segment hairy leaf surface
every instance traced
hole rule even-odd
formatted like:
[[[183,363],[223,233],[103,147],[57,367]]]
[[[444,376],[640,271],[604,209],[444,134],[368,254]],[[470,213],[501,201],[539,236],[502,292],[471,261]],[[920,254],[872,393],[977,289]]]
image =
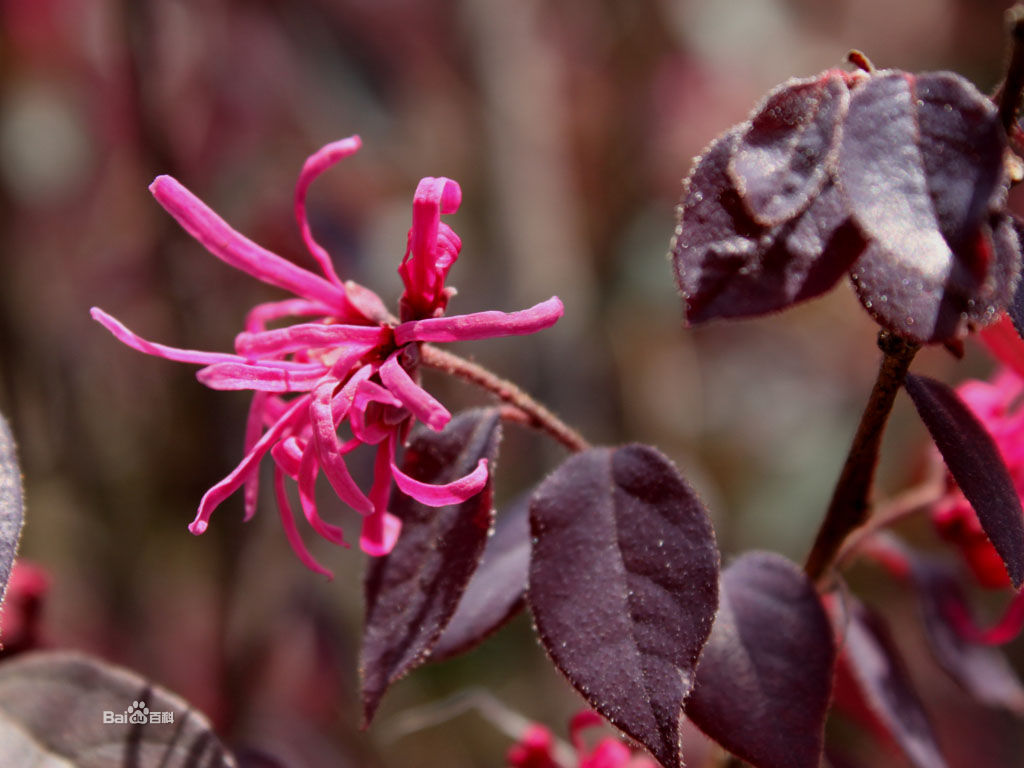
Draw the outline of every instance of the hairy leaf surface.
[[[496,631],[522,608],[528,580],[530,555],[529,496],[521,496],[498,514],[494,532],[488,540],[481,561],[445,630],[431,652],[431,661],[441,660],[467,651]]]
[[[831,692],[836,650],[831,626],[816,590],[800,569],[784,558],[770,553],[747,553],[723,571],[718,614],[698,668],[695,688],[685,705],[686,713],[697,726],[734,754],[760,768],[816,768],[821,763],[824,724]]]
[[[462,503],[433,509],[393,489],[388,509],[403,521],[402,533],[390,554],[370,562],[365,585],[366,612],[360,661],[364,723],[369,724],[388,686],[424,662],[452,617],[481,558],[493,518],[491,477],[482,492]],[[435,484],[447,483],[470,472],[481,458],[488,458],[492,473],[501,435],[498,409],[488,408],[459,412],[441,433],[423,429],[415,432],[403,459],[403,471],[418,481]]]
[[[783,223],[802,212],[826,184],[838,146],[841,125],[849,103],[849,93],[843,72],[831,70],[812,78],[790,80],[771,91],[740,133],[728,167],[731,179],[751,217],[763,226],[770,227]]]
[[[850,221],[841,196],[832,182],[827,180],[810,205],[799,215],[771,228],[752,220],[727,170],[741,133],[742,126],[718,138],[698,161],[687,182],[671,253],[677,280],[686,305],[686,318],[691,324],[718,318],[754,316],[779,310],[830,290],[859,255],[865,242]]]
[[[853,216],[869,243],[851,274],[862,302],[884,327],[921,342],[945,341],[965,332],[965,321],[991,322],[1008,301],[1019,270],[1019,246],[1012,230],[998,215],[1005,201],[1007,183],[1002,164],[1006,142],[994,104],[961,76],[944,72],[915,75],[898,71],[876,73],[854,90],[843,130],[838,162],[838,182]]]
[[[692,688],[697,659],[707,639],[718,602],[718,558],[713,531],[705,509],[671,463],[655,449],[640,444],[618,448],[594,448],[571,457],[543,482],[532,499],[530,513],[534,545],[531,559],[528,598],[542,642],[557,667],[596,710],[644,746],[667,768],[681,766],[679,732],[683,702]]]

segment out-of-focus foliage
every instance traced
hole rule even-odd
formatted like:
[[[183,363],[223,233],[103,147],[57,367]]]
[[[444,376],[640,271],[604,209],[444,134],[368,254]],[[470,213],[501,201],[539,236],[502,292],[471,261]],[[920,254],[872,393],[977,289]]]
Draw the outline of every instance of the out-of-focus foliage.
[[[371,732],[359,735],[354,649],[360,631],[362,555],[318,549],[338,577],[328,586],[306,572],[285,547],[267,498],[252,523],[241,525],[241,504],[226,504],[208,535],[195,539],[184,530],[203,491],[238,462],[247,397],[208,392],[183,367],[129,353],[88,320],[88,306],[114,307],[129,326],[166,344],[225,349],[247,306],[279,295],[225,268],[176,228],[145,191],[157,173],[172,173],[244,233],[283,255],[302,260],[302,243],[290,211],[292,184],[305,156],[324,142],[358,132],[365,150],[316,183],[309,202],[312,224],[342,274],[394,299],[413,189],[422,175],[447,175],[462,183],[465,201],[454,222],[466,245],[452,281],[479,306],[523,306],[557,293],[567,305],[565,320],[544,336],[462,349],[519,382],[594,441],[655,443],[692,478],[713,516],[724,557],[754,545],[801,558],[817,525],[875,369],[874,327],[846,288],[779,317],[682,331],[678,298],[665,254],[689,161],[776,82],[839,65],[849,47],[861,47],[881,67],[958,70],[986,91],[1000,78],[1003,2],[973,0],[837,0],[572,0],[556,3],[491,0],[259,0],[1,0],[0,5],[0,407],[17,435],[30,507],[22,552],[52,572],[43,633],[49,644],[96,652],[174,690],[209,715],[227,744],[249,744],[291,765],[495,765],[508,742],[502,735],[456,721],[394,740],[388,718],[476,683],[531,718],[557,725],[580,706],[518,620],[466,658],[419,670],[390,693]],[[968,705],[939,675],[915,674],[936,706],[939,739],[952,712],[971,752],[943,741],[950,765],[1014,765],[1023,750],[997,753],[1019,727]],[[497,506],[556,465],[562,452],[510,426],[502,450]],[[907,482],[925,437],[904,400],[889,438],[883,490]],[[438,379],[432,388],[451,410],[482,402],[468,387]],[[936,350],[920,360],[932,373],[948,374],[952,361]],[[348,515],[324,495],[324,514]]]

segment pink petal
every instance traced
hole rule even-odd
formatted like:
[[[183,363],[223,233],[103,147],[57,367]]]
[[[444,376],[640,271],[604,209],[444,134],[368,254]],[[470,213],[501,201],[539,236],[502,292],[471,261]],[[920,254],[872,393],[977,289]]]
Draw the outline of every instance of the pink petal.
[[[450,421],[451,415],[444,406],[418,385],[398,361],[399,352],[391,353],[380,369],[380,376],[384,384],[418,420],[426,424],[432,429],[439,431]]]
[[[304,565],[311,570],[326,576],[329,580],[333,580],[333,573],[319,564],[306,547],[296,526],[293,513],[289,502],[284,484],[284,477],[280,467],[274,466],[274,486],[277,505],[279,514],[286,537],[293,551]]]
[[[334,310],[326,304],[297,298],[258,304],[247,313],[245,323],[246,332],[255,333],[265,331],[267,322],[287,317],[323,316],[331,314]]]
[[[375,292],[353,281],[346,281],[344,285],[351,306],[367,319],[373,322],[380,323],[388,322],[390,315],[384,303]]]
[[[428,313],[434,308],[431,304],[439,298],[445,275],[457,256],[461,243],[450,228],[445,227],[441,245],[442,256],[439,260],[436,254],[439,245],[439,234],[442,230],[440,215],[456,212],[461,201],[461,187],[451,179],[426,177],[420,181],[414,196],[412,226],[409,232],[408,250],[398,271],[407,289],[402,300],[410,304],[417,314]]]
[[[370,514],[373,510],[373,504],[363,493],[356,484],[348,471],[343,458],[346,451],[339,441],[332,413],[332,394],[335,383],[327,380],[316,387],[310,407],[310,420],[313,430],[313,439],[318,459],[331,485],[341,500],[361,514]]]
[[[206,365],[228,362],[241,362],[245,360],[234,354],[179,349],[148,341],[131,331],[118,320],[97,307],[91,307],[90,315],[120,341],[135,350],[151,355],[174,361]]]
[[[352,405],[349,411],[349,423],[354,436],[363,442],[369,444],[377,444],[392,434],[397,424],[384,422],[380,419],[367,419],[367,412],[370,405],[375,403],[387,407],[398,409],[403,407],[401,402],[390,391],[368,380],[363,380],[356,388]]]
[[[482,457],[473,471],[463,477],[443,485],[434,485],[416,480],[402,472],[394,461],[395,441],[391,440],[390,470],[396,484],[403,493],[428,506],[439,507],[463,502],[479,493],[485,486],[488,478],[487,459]]]
[[[319,467],[314,446],[307,445],[301,461],[298,478],[298,483],[300,502],[306,518],[313,529],[321,536],[332,543],[348,548],[341,528],[323,521],[318,512],[315,495],[315,488]]]
[[[294,212],[305,244],[329,280],[337,285],[341,285],[328,252],[313,238],[308,220],[305,203],[309,186],[320,174],[341,160],[355,153],[362,146],[359,136],[352,136],[324,146],[307,159],[302,169],[296,186],[294,200]]]
[[[391,449],[389,445],[383,444],[377,448],[374,471],[374,482],[369,495],[374,505],[374,513],[364,519],[360,540],[360,546],[363,551],[372,556],[383,556],[389,554],[397,541],[401,528],[401,520],[387,511],[387,505],[391,484]]]
[[[253,395],[248,413],[243,448],[243,455],[249,453],[258,441],[263,431],[264,406],[268,396],[266,393],[257,391]],[[254,472],[245,480],[243,489],[244,507],[244,520],[249,521],[255,513],[258,500],[259,484],[259,472]]]
[[[550,327],[563,315],[564,309],[560,300],[555,296],[528,309],[510,313],[490,311],[469,314],[419,320],[402,323],[395,330],[395,343],[402,345],[413,341],[444,342],[480,339],[502,336],[530,334]]]
[[[244,363],[229,362],[211,365],[199,370],[196,375],[198,380],[209,388],[219,390],[254,390],[268,392],[305,392],[311,390],[328,370],[325,366],[311,364],[306,368],[299,370]]]
[[[294,325],[257,333],[242,332],[236,337],[235,348],[239,355],[255,359],[275,356],[302,349],[347,345],[358,346],[364,353],[378,346],[389,343],[394,336],[390,327],[311,323]]]
[[[308,394],[293,400],[282,416],[267,430],[241,462],[229,475],[208,490],[201,500],[196,518],[189,526],[189,530],[196,535],[200,535],[207,529],[210,517],[217,506],[240,487],[251,472],[257,471],[259,462],[286,429],[294,426],[305,414],[311,398]]]
[[[332,414],[335,424],[339,424],[348,414],[354,400],[355,394],[360,384],[371,377],[377,370],[377,364],[366,364],[350,376],[343,387],[334,397],[332,403]]]
[[[234,230],[220,217],[175,179],[169,176],[158,176],[150,186],[150,190],[158,202],[178,221],[180,225],[212,254],[226,263],[266,283],[277,286],[309,300],[325,303],[341,314],[350,311],[346,293],[343,288],[310,272],[263,248]]]
[[[304,447],[295,436],[291,436],[273,445],[271,455],[276,464],[292,479],[297,481],[301,465],[301,459],[304,452]]]
[[[1017,333],[1008,315],[1004,314],[999,321],[984,328],[978,333],[979,337],[992,354],[1005,365],[1016,371],[1019,375],[1024,376],[1024,342]]]

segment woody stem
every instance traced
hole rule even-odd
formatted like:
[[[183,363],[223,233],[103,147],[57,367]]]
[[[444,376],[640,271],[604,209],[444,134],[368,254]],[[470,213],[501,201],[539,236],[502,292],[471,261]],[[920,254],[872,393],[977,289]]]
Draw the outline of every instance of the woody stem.
[[[580,452],[590,447],[589,443],[576,431],[564,423],[548,409],[511,382],[500,377],[479,365],[429,344],[422,344],[420,350],[423,365],[463,379],[490,392],[512,408],[503,408],[502,417],[517,421],[547,434],[572,452]]]
[[[883,431],[894,402],[918,346],[894,334],[882,330],[878,338],[878,344],[884,355],[876,381],[833,494],[829,507],[804,568],[806,574],[812,580],[818,580],[828,571],[843,543],[850,533],[864,523],[869,509],[868,499],[878,459]]]

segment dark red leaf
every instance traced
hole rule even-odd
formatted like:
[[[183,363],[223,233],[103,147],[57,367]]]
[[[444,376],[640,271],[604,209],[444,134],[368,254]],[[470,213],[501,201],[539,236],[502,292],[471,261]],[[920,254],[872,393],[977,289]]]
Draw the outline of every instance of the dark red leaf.
[[[838,162],[838,181],[851,213],[870,244],[851,272],[863,305],[888,329],[923,342],[944,341],[964,333],[966,321],[985,323],[993,321],[1009,299],[1011,287],[1004,282],[1008,273],[1014,282],[1019,271],[1019,247],[1010,247],[1007,227],[995,236],[1003,245],[993,244],[993,225],[999,231],[1001,219],[992,220],[1005,204],[1007,181],[1003,167],[1005,139],[994,104],[966,80],[952,73],[929,73],[918,76],[896,71],[875,74],[854,90],[844,126]]]
[[[687,321],[697,323],[717,318],[754,316],[778,310],[828,291],[849,268],[864,247],[861,236],[849,220],[842,197],[831,181],[827,181],[804,212],[777,226],[766,228],[751,219],[727,171],[743,125],[717,139],[697,162],[687,182],[671,250],[677,281],[686,304]]]
[[[3,663],[0,668],[0,766],[131,766],[137,768],[232,768],[237,764],[215,736],[207,719],[179,697],[128,670],[77,653],[59,652],[30,652]]]
[[[959,583],[949,568],[922,557],[914,557],[911,571],[920,605],[926,637],[937,663],[953,680],[978,701],[989,706],[1001,707],[1020,714],[1024,712],[1024,688],[1014,671],[1005,658],[996,648],[966,643],[949,620],[950,605],[961,606],[961,611],[966,612],[966,599]]]
[[[984,427],[950,387],[940,382],[926,377],[907,374],[905,385],[921,417],[933,438],[952,476],[974,509],[984,531],[1003,561],[1014,587],[1019,589],[1024,579],[1024,512],[1012,479],[995,443]]]
[[[849,103],[849,93],[843,72],[831,70],[809,79],[793,79],[775,88],[758,108],[741,132],[728,167],[732,181],[752,218],[763,226],[770,227],[783,223],[802,212],[825,185],[837,152],[840,127]]]
[[[683,702],[691,690],[697,659],[711,629],[718,598],[718,558],[714,535],[705,509],[668,459],[652,448],[640,444],[623,447],[591,449],[570,458],[540,485],[531,502],[531,530],[535,541],[531,557],[528,599],[542,642],[557,667],[597,711],[644,746],[667,768],[680,767],[679,727]]]
[[[491,479],[481,493],[460,504],[439,508],[428,507],[393,489],[388,509],[403,521],[402,532],[392,553],[370,563],[365,584],[366,614],[360,661],[365,725],[370,722],[388,686],[424,662],[451,618],[481,558],[493,516]],[[472,471],[480,458],[489,458],[492,473],[501,433],[497,408],[468,410],[456,415],[441,433],[422,429],[415,432],[403,458],[403,471],[420,481],[438,484],[449,482]]]
[[[24,519],[22,487],[22,478],[17,459],[15,442],[6,420],[0,414],[0,602],[3,599],[11,573],[20,537]]]
[[[840,662],[856,682],[864,699],[879,722],[890,734],[916,768],[945,768],[946,764],[938,747],[934,732],[887,627],[882,619],[852,598],[846,598],[843,628],[844,635],[840,642]]]
[[[1024,338],[1024,280],[1019,280],[1016,285],[1011,299],[1007,307],[1007,312],[1018,335]],[[1024,246],[1024,223],[1012,214],[1008,216],[1019,243]]]
[[[529,496],[523,495],[498,514],[494,532],[488,540],[479,566],[472,578],[454,614],[431,653],[431,661],[441,660],[464,652],[474,647],[502,626],[522,608],[528,579],[530,555]]]
[[[816,768],[821,762],[824,724],[830,696],[836,652],[831,625],[815,589],[800,569],[781,556],[761,552],[745,554],[722,572],[719,608],[712,632],[700,660],[695,687],[684,708],[694,723],[729,751],[759,768]]]

